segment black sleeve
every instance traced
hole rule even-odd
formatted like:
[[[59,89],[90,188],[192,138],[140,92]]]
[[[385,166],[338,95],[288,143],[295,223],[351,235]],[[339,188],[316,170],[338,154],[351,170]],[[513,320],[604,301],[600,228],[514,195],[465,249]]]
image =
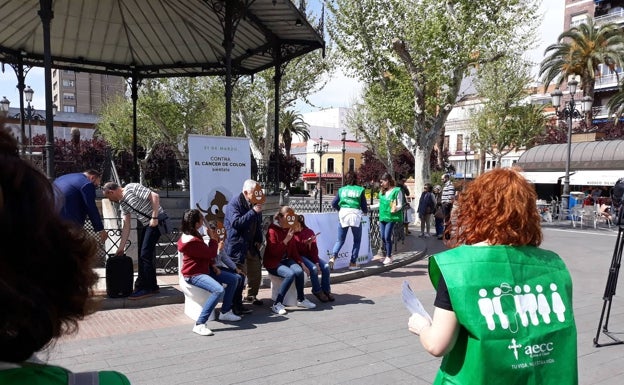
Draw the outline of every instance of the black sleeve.
[[[452,305],[450,300],[450,296],[448,290],[444,277],[441,275],[437,286],[437,290],[436,297],[434,301],[434,306],[444,310],[453,311]]]

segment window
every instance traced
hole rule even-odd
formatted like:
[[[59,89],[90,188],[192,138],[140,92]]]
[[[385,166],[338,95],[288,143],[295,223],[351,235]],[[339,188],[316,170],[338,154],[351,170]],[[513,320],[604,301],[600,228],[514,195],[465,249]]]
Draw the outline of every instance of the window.
[[[348,162],[348,171],[353,172],[355,171],[355,160],[354,158],[350,158]]]
[[[463,143],[463,134],[458,134],[457,136],[456,151],[462,151],[464,150]]]
[[[70,70],[63,70],[63,73],[66,74],[74,74],[74,71]]]
[[[327,168],[326,172],[331,173],[335,172],[334,171],[334,159],[332,158],[328,158],[327,161]]]
[[[74,80],[67,79],[63,79],[62,83],[64,87],[74,87],[75,85],[75,84]]]
[[[75,112],[75,106],[74,106],[67,105],[63,106],[63,111],[66,112]]]
[[[443,149],[444,151],[444,149],[448,151],[449,149],[450,139],[449,135],[445,135],[444,140]]]
[[[311,172],[315,172],[315,159],[310,159],[310,170]]]
[[[63,93],[63,99],[66,100],[75,100],[75,94],[73,93]]]
[[[326,183],[326,191],[325,193],[330,195],[334,195],[335,193],[334,187],[334,183],[333,182],[330,182]]]

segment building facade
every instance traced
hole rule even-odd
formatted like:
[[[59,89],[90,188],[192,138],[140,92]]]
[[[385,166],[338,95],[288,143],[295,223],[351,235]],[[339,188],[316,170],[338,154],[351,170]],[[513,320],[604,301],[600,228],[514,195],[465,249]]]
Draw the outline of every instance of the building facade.
[[[124,95],[126,88],[126,84],[125,79],[121,77],[68,70],[53,69],[52,74],[52,83],[53,103],[57,105],[58,111],[70,113],[98,114],[106,100],[117,95]]]

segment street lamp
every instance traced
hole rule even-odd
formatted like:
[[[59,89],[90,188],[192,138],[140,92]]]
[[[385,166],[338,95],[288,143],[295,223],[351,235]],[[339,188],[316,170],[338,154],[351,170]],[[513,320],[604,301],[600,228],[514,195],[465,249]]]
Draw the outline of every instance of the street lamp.
[[[467,158],[469,147],[469,139],[470,138],[466,137],[466,141],[464,155],[465,155],[464,172],[463,176],[464,182],[464,186],[466,182],[467,164]]]
[[[27,103],[27,117],[28,121],[29,143],[29,153],[32,153],[32,125],[31,127],[32,111],[31,103],[32,101],[34,92],[32,88],[30,86],[26,86],[26,89],[23,91],[25,99]]]
[[[346,136],[347,134],[345,129],[344,128],[341,134],[342,148],[342,185],[340,186],[344,186],[345,168],[345,160],[346,146],[345,148]]]
[[[327,153],[329,144],[327,143],[323,143],[323,139],[321,136],[319,142],[313,145],[314,152],[319,155],[319,179],[318,183],[319,201],[319,213],[322,212],[322,158],[323,154]]]
[[[4,117],[6,117],[8,113],[10,102],[6,97],[7,96],[3,96],[2,100],[0,100],[0,115]]]
[[[591,109],[594,100],[589,96],[582,97],[581,112],[579,112],[575,107],[574,95],[579,82],[573,79],[568,82],[568,88],[570,96],[570,99],[559,112],[559,108],[561,105],[561,100],[563,93],[557,87],[551,94],[552,104],[555,108],[556,117],[560,120],[567,120],[567,149],[565,165],[565,170],[563,190],[561,197],[562,205],[562,209],[569,209],[570,180],[571,140],[571,136],[573,119],[582,119],[585,113]]]

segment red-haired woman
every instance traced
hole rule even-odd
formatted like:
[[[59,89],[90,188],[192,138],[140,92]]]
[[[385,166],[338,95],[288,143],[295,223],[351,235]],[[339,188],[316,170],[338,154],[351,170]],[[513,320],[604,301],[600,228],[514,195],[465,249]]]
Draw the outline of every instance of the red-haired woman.
[[[434,356],[445,356],[434,384],[475,384],[509,383],[520,384],[578,384],[576,329],[572,308],[572,283],[568,270],[559,256],[552,252],[538,248],[542,241],[541,220],[536,207],[536,192],[523,176],[513,169],[495,169],[480,176],[471,183],[459,198],[457,214],[450,242],[459,246],[434,256],[429,261],[430,278],[437,289],[432,322],[417,313],[410,317],[408,325],[410,331],[419,335],[423,347]]]

